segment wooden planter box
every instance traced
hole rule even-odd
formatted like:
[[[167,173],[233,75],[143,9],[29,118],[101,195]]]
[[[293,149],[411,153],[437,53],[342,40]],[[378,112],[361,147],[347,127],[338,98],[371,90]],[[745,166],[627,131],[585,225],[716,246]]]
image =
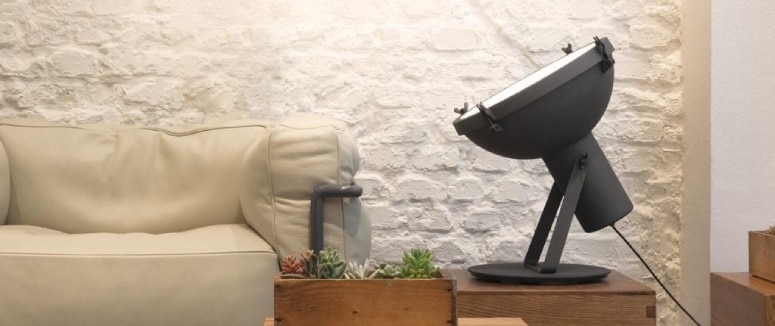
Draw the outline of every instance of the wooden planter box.
[[[775,282],[775,236],[770,235],[763,232],[751,231],[753,232],[749,232],[749,272],[754,276],[765,279],[771,282]]]
[[[456,300],[455,281],[450,275],[442,272],[443,278],[434,279],[324,280],[289,279],[274,278],[274,314],[276,326],[313,325],[456,325]]]

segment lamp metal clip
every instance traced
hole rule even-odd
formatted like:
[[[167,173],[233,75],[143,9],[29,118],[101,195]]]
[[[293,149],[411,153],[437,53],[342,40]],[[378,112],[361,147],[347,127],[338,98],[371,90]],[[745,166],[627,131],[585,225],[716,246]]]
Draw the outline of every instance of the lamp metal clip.
[[[594,40],[597,48],[601,55],[602,55],[603,59],[600,64],[603,72],[607,71],[614,65],[615,61],[612,55],[613,48],[607,48],[604,42],[600,40],[596,35],[594,38]]]
[[[481,102],[476,105],[476,106],[487,121],[489,125],[489,130],[497,132],[504,131],[505,129],[498,123],[496,118],[489,109],[485,108]]]

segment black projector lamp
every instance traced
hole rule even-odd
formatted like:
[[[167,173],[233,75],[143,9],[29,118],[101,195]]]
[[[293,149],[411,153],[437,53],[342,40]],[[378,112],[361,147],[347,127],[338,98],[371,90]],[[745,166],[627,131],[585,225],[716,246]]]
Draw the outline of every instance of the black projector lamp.
[[[608,39],[595,37],[593,42],[575,51],[568,47],[565,56],[504,89],[469,110],[467,106],[455,111],[461,114],[453,123],[458,134],[465,136],[477,145],[495,154],[515,159],[542,159],[553,177],[554,182],[523,263],[501,263],[473,266],[468,269],[473,276],[481,280],[508,283],[547,284],[569,284],[599,282],[610,273],[609,269],[595,266],[559,263],[574,213],[585,232],[594,232],[611,225],[632,211],[633,206],[591,131],[600,120],[610,100],[614,78],[613,48]],[[555,218],[557,222],[543,262],[539,262]]]

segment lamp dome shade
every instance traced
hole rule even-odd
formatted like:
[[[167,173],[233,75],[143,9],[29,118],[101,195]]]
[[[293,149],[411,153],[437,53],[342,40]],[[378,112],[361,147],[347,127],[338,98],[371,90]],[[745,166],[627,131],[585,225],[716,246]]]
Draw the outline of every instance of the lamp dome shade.
[[[516,159],[531,159],[542,158],[560,190],[564,193],[577,160],[582,157],[586,163],[586,176],[574,214],[585,232],[593,232],[611,225],[632,211],[633,205],[591,132],[600,120],[606,109],[612,93],[614,74],[612,51],[613,47],[606,38],[597,39],[593,42],[567,55],[506,88],[461,115],[452,123],[459,134],[464,135],[477,145],[495,154]]]
[[[605,72],[599,65],[604,55],[594,43],[590,43],[541,69],[497,93],[480,104],[481,108],[503,127],[502,131],[495,133],[491,132],[488,117],[475,109],[471,109],[452,123],[459,134],[464,135],[477,145],[493,153],[510,158],[521,159],[543,158],[571,145],[589,134],[599,121],[606,109],[612,92],[614,77],[613,64]],[[608,40],[604,37],[600,42],[604,42],[608,49],[613,49]]]

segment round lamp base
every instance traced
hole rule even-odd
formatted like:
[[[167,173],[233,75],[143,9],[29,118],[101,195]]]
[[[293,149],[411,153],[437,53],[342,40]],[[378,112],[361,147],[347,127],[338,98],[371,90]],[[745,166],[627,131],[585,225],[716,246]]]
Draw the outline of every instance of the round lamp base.
[[[609,269],[595,266],[576,264],[560,264],[555,273],[541,273],[525,266],[521,263],[498,263],[473,266],[468,268],[469,273],[476,278],[483,281],[516,284],[555,285],[570,284],[593,283],[602,281],[610,273]]]

